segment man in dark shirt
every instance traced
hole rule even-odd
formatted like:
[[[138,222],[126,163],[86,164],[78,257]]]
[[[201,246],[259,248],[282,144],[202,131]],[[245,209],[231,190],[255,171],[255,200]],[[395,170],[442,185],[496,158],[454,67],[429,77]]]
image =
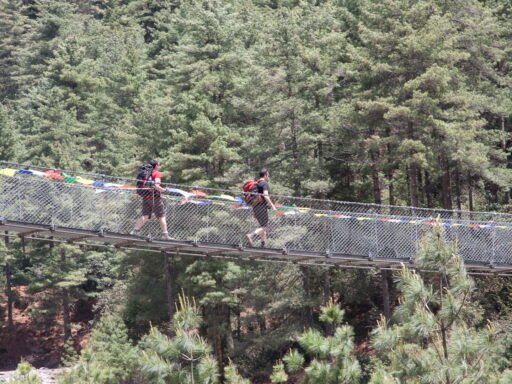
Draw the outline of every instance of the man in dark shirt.
[[[253,247],[255,237],[258,236],[261,240],[261,247],[265,247],[265,245],[267,234],[267,229],[269,217],[268,216],[268,209],[270,206],[275,212],[276,208],[269,195],[269,171],[266,169],[262,169],[259,174],[257,185],[259,197],[257,204],[253,206],[253,213],[260,226],[254,231],[246,235],[247,240],[250,246]]]
[[[152,165],[153,169],[151,176],[153,181],[152,185],[153,189],[148,195],[143,197],[142,204],[142,214],[136,223],[134,230],[129,234],[138,235],[140,230],[147,220],[148,222],[153,212],[159,221],[159,222],[162,233],[162,239],[169,240],[171,239],[168,233],[165,212],[165,207],[161,197],[161,193],[167,191],[160,185],[162,176],[160,170],[160,162],[157,160],[151,160],[150,164]]]

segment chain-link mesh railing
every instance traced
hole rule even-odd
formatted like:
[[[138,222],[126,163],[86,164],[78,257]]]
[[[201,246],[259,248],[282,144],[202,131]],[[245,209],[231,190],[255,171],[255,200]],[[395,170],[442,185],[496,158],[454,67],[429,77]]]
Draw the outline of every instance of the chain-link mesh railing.
[[[431,230],[434,220],[439,217],[447,239],[457,242],[461,254],[465,261],[470,263],[512,265],[512,215],[494,213],[439,210],[297,198],[284,196],[271,196],[278,209],[270,212],[267,247],[328,255],[342,255],[394,260],[406,260],[415,258],[419,240],[425,232]],[[134,190],[135,180],[60,171],[53,173],[46,169],[31,167],[29,171],[16,164],[2,163],[0,167],[0,216],[8,220],[68,228],[129,234],[141,214],[142,199]],[[169,234],[174,239],[233,245],[244,245],[245,235],[258,227],[251,208],[243,203],[239,192],[165,184],[168,192],[162,194]],[[152,219],[143,228],[140,235],[158,237],[160,230],[158,222]]]

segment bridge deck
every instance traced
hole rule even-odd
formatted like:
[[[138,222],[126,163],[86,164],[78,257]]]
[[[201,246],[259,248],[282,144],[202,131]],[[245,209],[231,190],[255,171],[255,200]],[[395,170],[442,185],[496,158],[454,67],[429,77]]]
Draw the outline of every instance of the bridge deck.
[[[443,227],[446,240],[455,241],[470,273],[493,274],[512,274],[512,215],[489,212],[464,212],[366,204],[276,196],[272,197],[278,208],[278,212],[270,212],[268,248],[250,248],[244,245],[244,236],[258,226],[253,216],[251,207],[245,206],[236,192],[167,184],[167,193],[162,196],[170,235],[178,240],[167,241],[150,238],[159,235],[157,220],[152,220],[144,226],[141,238],[129,234],[141,212],[142,198],[135,193],[134,180],[22,166],[18,164],[0,162],[0,229],[8,235],[40,240],[65,242],[169,253],[178,252],[183,255],[242,260],[251,260],[349,268],[370,268],[399,269],[404,262],[414,266],[419,241],[432,227],[437,217]]]
[[[151,252],[163,254],[178,254],[182,256],[201,257],[241,261],[249,261],[283,263],[302,265],[345,268],[397,270],[401,268],[402,263],[414,268],[414,261],[410,259],[388,259],[363,257],[355,255],[339,254],[327,254],[271,248],[256,248],[196,241],[161,240],[117,233],[58,227],[12,221],[0,217],[0,228],[6,236],[23,238],[28,240],[63,243],[110,248]],[[466,267],[469,273],[475,275],[512,275],[512,266],[469,263]]]

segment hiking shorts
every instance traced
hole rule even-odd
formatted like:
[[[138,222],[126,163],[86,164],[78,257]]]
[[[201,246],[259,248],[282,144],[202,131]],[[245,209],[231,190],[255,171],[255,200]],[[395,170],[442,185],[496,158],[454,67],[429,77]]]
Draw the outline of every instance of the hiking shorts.
[[[268,210],[267,204],[259,204],[253,207],[253,212],[254,216],[258,222],[261,227],[266,227],[268,224],[269,219]]]
[[[165,216],[165,207],[163,202],[162,199],[158,198],[152,199],[143,199],[142,204],[142,216],[148,216],[150,219],[153,213],[154,213],[156,218],[160,218]]]

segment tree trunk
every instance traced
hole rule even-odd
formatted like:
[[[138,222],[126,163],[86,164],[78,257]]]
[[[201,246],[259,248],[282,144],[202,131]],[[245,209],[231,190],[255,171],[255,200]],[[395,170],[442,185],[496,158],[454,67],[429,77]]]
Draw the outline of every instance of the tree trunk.
[[[417,166],[415,163],[411,163],[409,167],[409,175],[410,201],[410,205],[414,207],[418,207],[419,206],[417,177]]]
[[[264,315],[258,314],[257,317],[258,326],[260,331],[260,335],[263,334],[266,329],[266,319]]]
[[[220,375],[221,382],[223,382],[224,377],[224,356],[223,352],[222,339],[221,335],[216,335],[214,339],[214,350],[217,361],[218,371]]]
[[[302,273],[305,299],[306,302],[304,310],[303,323],[305,327],[311,327],[313,320],[313,310],[310,304],[311,298],[310,275],[310,269],[306,266],[301,266],[300,268]]]
[[[393,170],[394,164],[391,159],[393,158],[392,153],[392,146],[389,142],[386,146],[387,153],[386,156],[387,162],[387,166],[385,172],[386,177],[388,184],[389,201],[389,205],[395,205],[395,194],[393,178]],[[391,135],[391,130],[389,126],[387,126],[385,132],[386,138],[390,139]]]
[[[409,166],[408,173],[409,183],[410,205],[414,207],[419,207],[418,190],[418,166],[415,161],[412,160],[415,153],[412,149],[409,154],[411,160]],[[408,123],[408,132],[409,138],[413,140],[415,139],[414,126],[412,123]]]
[[[431,183],[430,176],[429,172],[425,171],[425,185],[426,195],[427,207],[429,208],[433,208],[433,198],[431,188]]]
[[[502,140],[502,150],[507,153],[507,141],[505,125],[505,118],[503,115],[501,118],[501,130],[502,136],[501,134]],[[505,193],[503,204],[509,204],[510,202],[510,187]],[[510,169],[510,156],[511,155],[507,154],[507,168]]]
[[[14,293],[12,289],[12,278],[11,280],[12,273],[11,265],[8,261],[5,268],[6,274],[6,289],[5,291],[7,299],[7,314],[8,332],[11,334],[14,330],[13,313]]]
[[[6,280],[6,287],[5,292],[7,299],[7,317],[8,331],[10,335],[14,332],[13,311],[14,297],[14,293],[12,289],[12,269],[10,264],[7,260],[5,268]],[[9,245],[9,238],[6,230],[5,243],[6,247],[10,246]]]
[[[300,161],[299,156],[298,139],[297,137],[298,135],[295,114],[292,110],[291,130],[292,134],[292,147],[293,155],[294,169],[293,173],[294,175],[293,180],[293,184],[295,196],[300,196],[301,183],[301,179],[297,176],[297,172],[300,168],[299,163]]]
[[[205,313],[205,319],[207,323],[207,338],[212,345],[220,376],[220,383],[224,382],[224,367],[226,366],[227,362],[228,353],[226,353],[226,349],[230,347],[229,343],[232,343],[231,334],[231,321],[230,317],[231,313],[230,309],[228,305],[219,303],[208,307]]]
[[[441,334],[443,350],[443,355],[446,362],[448,362],[448,356],[449,358],[447,343],[447,330],[443,320],[441,320]],[[447,280],[446,279],[446,274],[442,274],[438,277],[440,277],[440,287],[439,291],[440,297],[439,303],[440,301],[441,307],[440,309],[442,312],[443,306],[442,307],[443,302],[443,298],[444,286],[443,281]],[[449,370],[447,370],[445,375],[446,379],[446,383],[449,384],[451,383],[449,372]]]
[[[291,120],[290,125],[291,132],[293,165],[294,165],[293,175],[292,179],[294,192],[295,196],[300,196],[301,183],[302,177],[298,176],[297,172],[300,168],[300,155],[298,143],[298,129],[296,115],[295,110],[293,107],[289,116]],[[292,77],[292,71],[290,63],[291,58],[287,50],[285,59],[286,61],[286,71],[287,93],[288,100],[292,100],[294,96],[293,90]],[[288,36],[285,31],[284,39],[286,44],[288,44]]]
[[[460,175],[459,166],[457,165],[455,169],[455,175],[456,195],[456,200],[457,208],[459,211],[462,210],[461,199],[461,179]]]
[[[468,192],[469,210],[472,211],[474,210],[473,195],[473,180],[471,175],[469,173],[468,178],[468,187],[469,191]]]
[[[501,147],[503,151],[506,151],[506,138],[505,123],[505,119],[502,115],[501,117]]]
[[[443,208],[445,209],[452,210],[451,183],[451,177],[449,165],[448,161],[443,154],[441,161],[443,171],[442,182],[442,186]]]
[[[331,295],[330,280],[330,273],[331,269],[329,268],[324,271],[323,281],[324,279],[323,290],[323,298],[325,304],[329,299]]]
[[[386,176],[388,181],[389,204],[390,205],[395,205],[395,193],[393,179],[393,173],[391,169],[386,172]]]
[[[241,312],[239,307],[236,312],[236,325],[237,323],[236,330],[236,337],[239,342],[241,338]]]
[[[372,167],[372,174],[373,192],[374,202],[377,204],[382,204],[381,191],[379,172],[378,167],[379,169],[379,163],[378,154],[376,154],[372,149],[371,153]]]
[[[62,288],[61,292],[62,296],[62,305],[63,317],[64,337],[64,341],[67,341],[71,336],[70,321],[69,298],[69,293],[67,288]],[[63,270],[66,263],[66,258],[65,251],[62,247],[60,254],[61,258],[60,259]]]
[[[167,306],[168,310],[169,322],[169,330],[168,332],[171,337],[175,335],[175,330],[172,324],[173,319],[175,311],[175,295],[174,282],[175,270],[174,255],[165,255],[165,270],[166,290]]]
[[[417,172],[418,187],[419,203],[421,207],[425,206],[425,185],[423,179],[423,174],[419,169]]]
[[[387,321],[391,318],[390,292],[389,283],[389,271],[387,270],[381,270],[382,293],[383,305],[384,315]]]

